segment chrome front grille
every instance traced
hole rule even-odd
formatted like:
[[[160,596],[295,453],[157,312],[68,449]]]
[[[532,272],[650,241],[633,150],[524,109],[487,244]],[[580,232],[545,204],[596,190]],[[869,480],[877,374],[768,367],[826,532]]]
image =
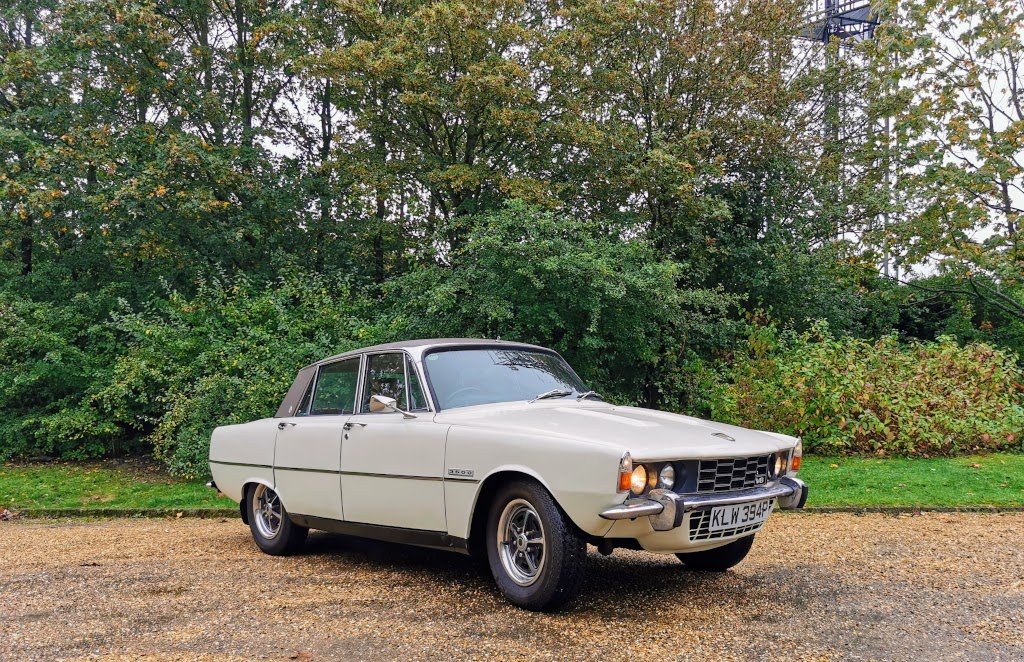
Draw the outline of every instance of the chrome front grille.
[[[756,532],[764,525],[764,521],[736,527],[713,531],[710,530],[712,508],[691,513],[689,521],[689,538],[691,542],[720,539],[748,533]]]
[[[703,493],[723,492],[766,485],[768,478],[769,455],[742,458],[700,460],[699,465],[697,493]]]

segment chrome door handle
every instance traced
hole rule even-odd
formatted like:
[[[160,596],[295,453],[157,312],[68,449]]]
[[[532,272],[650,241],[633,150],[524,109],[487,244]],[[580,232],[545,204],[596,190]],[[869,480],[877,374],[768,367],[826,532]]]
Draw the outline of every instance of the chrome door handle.
[[[344,430],[351,430],[355,426],[364,427],[368,424],[361,422],[346,422],[343,427]]]
[[[282,430],[289,426],[295,426],[296,424],[295,422],[284,421],[280,422],[279,422],[277,426],[279,430]]]

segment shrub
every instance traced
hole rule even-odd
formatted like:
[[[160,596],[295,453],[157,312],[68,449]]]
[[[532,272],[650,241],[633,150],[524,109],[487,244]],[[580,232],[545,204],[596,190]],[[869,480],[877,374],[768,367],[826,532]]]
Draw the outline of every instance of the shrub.
[[[780,332],[773,326],[755,328],[732,369],[730,383],[717,392],[712,410],[717,418],[742,425],[802,436],[807,450],[825,453],[862,453],[912,455],[952,454],[985,450],[1020,448],[1024,419],[1024,375],[1011,356],[982,342],[961,346],[947,336],[932,342],[900,343],[894,334],[875,341],[833,336],[824,323],[803,334]]]
[[[391,338],[462,336],[500,338],[543,345],[560,351],[590,386],[622,402],[665,403],[686,400],[687,381],[664,379],[665,367],[687,359],[696,347],[706,348],[720,342],[733,328],[725,320],[735,300],[716,290],[687,290],[677,285],[683,276],[678,265],[658,258],[655,250],[643,240],[625,241],[583,221],[513,202],[501,210],[465,220],[471,227],[463,244],[450,254],[450,265],[426,265],[392,281],[387,288],[391,314],[381,320],[381,335]]]
[[[129,338],[127,350],[115,363],[110,381],[91,391],[89,401],[119,426],[147,432],[157,455],[174,474],[189,476],[206,474],[210,433],[216,426],[272,416],[300,367],[326,356],[372,342],[357,315],[359,305],[344,282],[294,272],[269,285],[256,285],[241,277],[227,281],[211,279],[200,282],[193,297],[170,292],[166,298],[155,300],[143,310],[115,315],[114,326]]]
[[[48,455],[79,459],[101,456],[114,450],[110,440],[117,430],[89,407],[83,405],[82,394],[94,383],[104,381],[109,375],[112,362],[120,349],[111,330],[103,324],[117,300],[110,291],[101,290],[88,295],[79,294],[59,303],[34,301],[9,291],[0,292],[0,409],[0,460],[18,456]]]

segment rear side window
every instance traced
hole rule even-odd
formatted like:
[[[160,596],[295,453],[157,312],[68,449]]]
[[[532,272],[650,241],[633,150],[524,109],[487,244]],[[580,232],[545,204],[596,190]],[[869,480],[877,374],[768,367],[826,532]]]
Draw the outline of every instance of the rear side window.
[[[308,412],[309,415],[346,415],[354,413],[359,369],[359,358],[353,358],[321,367],[315,383],[311,405]]]
[[[405,359],[404,354],[395,353],[391,354],[378,354],[369,357],[362,401],[362,412],[374,412],[376,407],[371,407],[370,397],[374,395],[379,395],[396,399],[398,409],[406,409],[406,380],[404,366]]]
[[[310,380],[309,384],[300,402],[299,407],[295,415],[298,416],[305,416],[309,415],[309,412],[315,380]]]

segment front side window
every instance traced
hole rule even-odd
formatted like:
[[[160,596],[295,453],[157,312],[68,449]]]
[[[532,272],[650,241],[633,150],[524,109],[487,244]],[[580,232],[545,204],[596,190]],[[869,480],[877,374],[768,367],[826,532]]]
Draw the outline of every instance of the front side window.
[[[361,411],[374,413],[378,412],[378,406],[372,403],[370,399],[372,395],[377,395],[394,398],[399,409],[406,409],[406,394],[405,355],[401,353],[391,353],[373,355],[368,358],[364,386]]]
[[[543,394],[547,397],[571,397],[586,392],[585,386],[567,363],[557,355],[545,352],[517,349],[468,349],[437,351],[427,354],[424,361],[426,377],[433,389],[439,409],[453,408],[484,404],[530,400]]]
[[[353,358],[320,367],[308,415],[347,415],[354,413],[359,367],[359,358]]]

